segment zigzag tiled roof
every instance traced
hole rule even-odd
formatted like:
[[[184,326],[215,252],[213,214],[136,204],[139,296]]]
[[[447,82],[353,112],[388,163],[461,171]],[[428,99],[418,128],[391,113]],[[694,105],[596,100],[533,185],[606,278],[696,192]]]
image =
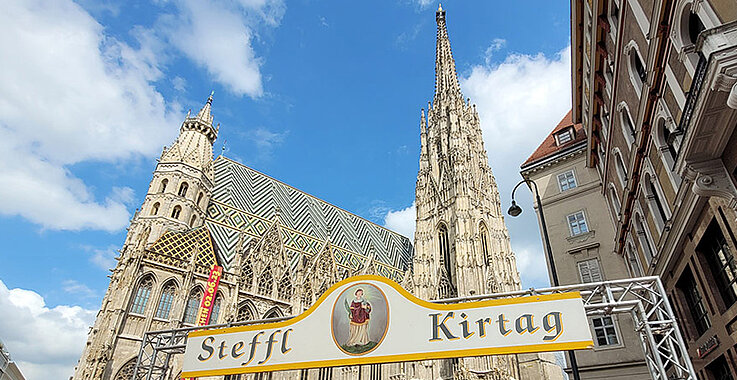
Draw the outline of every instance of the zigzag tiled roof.
[[[227,269],[233,264],[239,231],[243,231],[248,239],[261,237],[273,222],[278,209],[283,242],[294,265],[302,255],[312,256],[316,254],[330,233],[330,240],[337,263],[343,266],[356,269],[366,263],[371,247],[375,249],[375,259],[378,263],[377,272],[400,282],[412,259],[413,250],[409,239],[333,205],[294,188],[244,165],[221,156],[214,161],[215,175],[215,184],[211,201],[207,211],[208,215],[207,224],[217,244],[221,261]]]

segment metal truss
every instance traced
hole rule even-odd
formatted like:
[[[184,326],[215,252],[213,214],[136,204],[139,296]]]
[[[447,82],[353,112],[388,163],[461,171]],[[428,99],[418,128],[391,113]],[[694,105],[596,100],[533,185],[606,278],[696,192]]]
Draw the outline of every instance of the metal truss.
[[[587,316],[596,316],[629,313],[632,317],[644,351],[646,362],[654,380],[678,379],[687,380],[697,380],[687,349],[660,278],[654,276],[536,289],[530,289],[504,293],[478,295],[437,300],[431,302],[443,304],[547,294],[577,291],[581,294]],[[133,380],[173,380],[171,364],[174,355],[184,354],[187,336],[189,331],[273,322],[293,318],[283,317],[225,324],[155,331],[145,333],[134,373]]]

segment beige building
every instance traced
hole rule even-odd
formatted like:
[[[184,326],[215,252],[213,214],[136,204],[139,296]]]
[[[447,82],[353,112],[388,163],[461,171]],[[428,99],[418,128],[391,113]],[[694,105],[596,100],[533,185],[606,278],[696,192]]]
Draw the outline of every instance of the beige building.
[[[414,249],[409,239],[386,229],[227,158],[213,158],[212,145],[219,134],[211,113],[212,95],[196,115],[188,114],[181,126],[178,139],[161,153],[143,204],[133,218],[103,301],[73,379],[130,380],[145,331],[193,326],[210,267],[215,263],[225,268],[214,303],[211,324],[300,314],[333,284],[355,274],[376,274],[392,279],[420,297],[433,299],[486,292],[519,289],[519,277],[500,207],[498,192],[483,145],[477,111],[461,95],[445,23],[445,12],[440,8],[437,12],[436,91],[426,119],[423,112],[420,131],[422,150],[417,185],[417,230]],[[545,355],[534,354],[519,362],[515,355],[329,368],[227,376],[227,380],[266,379],[330,380],[335,379],[401,380],[406,379],[562,379],[562,371]],[[179,379],[182,358],[177,356],[160,378]]]
[[[572,23],[573,122],[582,122],[586,135],[586,165],[598,172],[615,232],[613,249],[627,264],[632,275],[657,275],[662,278],[676,313],[697,373],[701,379],[736,379],[737,363],[735,324],[737,313],[737,265],[735,261],[737,192],[735,177],[737,165],[737,138],[734,134],[737,118],[737,3],[733,0],[606,0],[602,1],[571,1]]]
[[[611,216],[607,211],[606,199],[602,196],[602,185],[597,170],[586,165],[586,150],[587,138],[581,124],[573,124],[570,111],[521,167],[521,174],[523,178],[534,182],[539,192],[549,235],[552,252],[560,285],[596,282],[631,277],[622,258],[614,251],[614,225]],[[650,379],[651,377],[645,362],[640,340],[629,315],[617,315],[590,317],[589,322],[595,346],[593,350],[583,350],[575,352],[581,379]],[[539,216],[539,204],[534,204]],[[565,368],[570,377],[571,368]]]

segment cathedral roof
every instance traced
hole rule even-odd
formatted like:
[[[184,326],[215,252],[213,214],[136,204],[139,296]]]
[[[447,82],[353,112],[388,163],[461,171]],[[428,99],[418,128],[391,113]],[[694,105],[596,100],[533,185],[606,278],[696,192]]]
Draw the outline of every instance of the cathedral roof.
[[[260,239],[277,219],[283,243],[291,262],[295,267],[300,257],[312,257],[317,254],[328,237],[337,265],[356,270],[369,264],[372,249],[376,252],[373,261],[378,274],[400,282],[412,259],[413,249],[409,239],[396,233],[230,159],[220,156],[214,162],[215,184],[207,211],[207,224],[219,249],[218,254],[226,269],[234,263],[240,232],[244,233],[244,246],[250,239]]]
[[[201,227],[183,232],[167,231],[148,248],[148,251],[155,253],[151,258],[162,263],[175,266],[182,268],[187,267],[194,259],[194,264],[201,265],[208,269],[217,263],[216,253],[209,230]]]
[[[572,111],[569,111],[527,160],[520,167],[524,168],[542,160],[579,143],[586,140],[585,132],[581,124],[574,124],[572,120]],[[573,131],[573,135],[570,141],[560,143],[560,139],[555,136],[560,133],[568,131]]]

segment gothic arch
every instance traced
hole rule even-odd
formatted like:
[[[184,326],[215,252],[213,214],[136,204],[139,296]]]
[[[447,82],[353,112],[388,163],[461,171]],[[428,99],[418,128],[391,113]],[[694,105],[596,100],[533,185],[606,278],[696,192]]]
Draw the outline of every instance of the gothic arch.
[[[185,304],[184,314],[182,318],[184,323],[192,324],[196,323],[197,316],[204,291],[202,286],[198,285],[194,285],[188,294]]]
[[[257,287],[258,293],[267,296],[271,296],[273,292],[274,286],[274,278],[271,272],[270,267],[266,266],[258,276]]]
[[[186,181],[181,183],[178,191],[177,194],[182,197],[186,197],[187,193],[189,189],[189,185]]]
[[[289,271],[285,271],[281,278],[277,287],[278,297],[284,300],[291,300],[292,296],[294,292],[292,283]]]
[[[489,263],[490,259],[489,235],[489,231],[487,226],[483,219],[479,223],[479,240],[481,248],[481,252],[483,260],[485,265]]]
[[[167,320],[170,319],[172,309],[176,293],[179,287],[177,281],[173,278],[164,281],[158,294],[158,301],[156,305],[156,309],[154,315],[155,318],[163,319]]]
[[[214,299],[210,317],[209,324],[217,324],[219,319],[222,315],[224,300],[224,296],[223,292],[219,291],[215,295]]]
[[[143,274],[137,281],[129,303],[128,312],[141,315],[145,314],[156,283],[156,277],[154,273],[149,271],[149,272]]]
[[[164,193],[166,190],[169,180],[166,178],[165,178],[161,180],[159,189],[159,193]]]
[[[240,302],[236,313],[236,321],[251,320],[255,319],[258,314],[257,309],[251,300],[245,300]]]
[[[282,311],[276,306],[275,306],[271,308],[265,313],[264,314],[263,318],[265,319],[272,318],[276,318],[283,317],[284,315]]]
[[[132,357],[134,358],[130,359],[118,369],[112,380],[133,380],[133,374],[137,360],[137,357]]]

